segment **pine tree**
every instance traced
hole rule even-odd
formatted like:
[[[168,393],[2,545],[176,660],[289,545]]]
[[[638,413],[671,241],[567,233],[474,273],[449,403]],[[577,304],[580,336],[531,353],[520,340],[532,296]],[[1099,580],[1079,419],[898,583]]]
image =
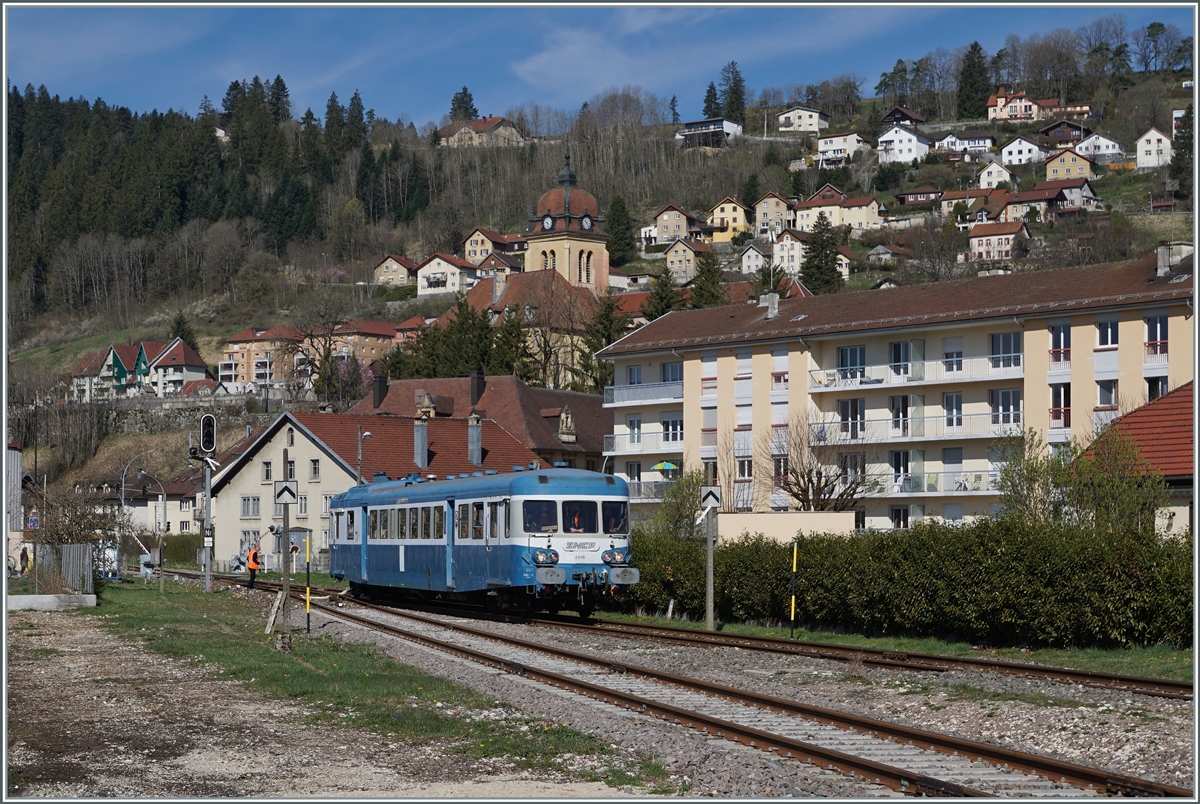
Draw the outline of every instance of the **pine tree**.
[[[268,103],[272,116],[276,122],[284,122],[292,119],[292,111],[289,91],[282,77],[278,73],[268,90]]]
[[[479,113],[474,103],[472,94],[465,85],[461,91],[455,93],[452,98],[450,113],[451,120],[455,122],[475,119],[479,117]]]
[[[740,200],[748,206],[754,204],[759,198],[759,190],[758,177],[757,173],[751,173],[747,178],[742,188]]]
[[[653,280],[650,295],[643,304],[642,311],[647,321],[651,321],[667,313],[682,308],[682,294],[677,286],[672,272],[665,265]]]
[[[200,350],[197,339],[183,311],[184,310],[180,310],[173,320],[168,336],[168,340],[179,338],[199,355]]]
[[[506,310],[501,324],[493,333],[492,346],[487,359],[486,374],[493,376],[515,375],[523,378],[527,372],[528,344],[525,332],[522,326],[521,314],[514,310]]]
[[[631,259],[636,252],[633,224],[626,205],[622,196],[618,195],[613,197],[606,215],[606,227],[609,237],[607,245],[611,265],[619,266]]]
[[[572,384],[573,390],[589,393],[602,394],[605,388],[614,383],[614,366],[609,360],[595,359],[594,354],[622,337],[630,325],[632,317],[628,314],[618,312],[619,296],[611,293],[599,299],[599,306],[594,316],[587,324],[583,338],[583,347],[580,351],[578,365],[572,368],[575,378]]]
[[[698,309],[719,306],[726,303],[724,282],[717,258],[713,251],[703,251],[696,257],[697,272],[691,283],[691,291],[690,298],[691,306]]]
[[[721,116],[721,105],[717,89],[715,83],[710,82],[705,94],[703,109],[703,116],[707,119],[716,118]]]
[[[346,112],[343,145],[345,152],[361,148],[367,142],[364,108],[360,93],[356,89],[347,107]]]
[[[987,114],[987,102],[990,92],[987,61],[983,49],[976,40],[971,44],[963,58],[961,69],[959,75],[957,97],[957,115],[960,120],[968,120],[984,118]]]
[[[809,234],[805,247],[801,278],[805,286],[815,294],[835,293],[842,288],[843,280],[837,266],[837,237],[829,220],[824,212],[820,212]]]
[[[237,112],[245,95],[245,89],[242,83],[236,80],[231,82],[222,101],[222,110],[220,118],[221,125],[227,127]]]
[[[1189,103],[1179,124],[1175,131],[1175,139],[1173,143],[1173,154],[1170,166],[1170,175],[1179,182],[1178,196],[1187,198],[1193,193],[1192,186],[1194,171],[1193,143],[1194,137],[1194,117],[1193,104]]]
[[[678,110],[678,104],[677,97],[673,95],[669,103],[668,109],[669,109],[671,116],[671,123],[677,126],[680,122],[680,116]]]
[[[720,97],[721,116],[740,125],[745,125],[746,90],[745,83],[736,62],[731,61],[722,69],[719,99]]]
[[[325,151],[332,163],[339,164],[345,152],[343,144],[345,123],[345,108],[340,105],[335,91],[327,102],[324,124],[324,137]]]
[[[778,293],[782,299],[786,292],[788,281],[787,271],[781,266],[764,261],[762,266],[754,277],[753,288],[752,292],[755,297],[760,299],[765,295],[772,292]]]

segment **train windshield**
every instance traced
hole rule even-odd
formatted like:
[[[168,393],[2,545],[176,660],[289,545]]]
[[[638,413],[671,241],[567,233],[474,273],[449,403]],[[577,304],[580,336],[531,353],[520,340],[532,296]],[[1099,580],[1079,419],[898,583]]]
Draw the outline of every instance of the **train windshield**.
[[[629,530],[626,502],[606,502],[602,503],[604,530],[605,534],[627,534]]]
[[[597,505],[595,501],[569,501],[563,501],[563,519],[566,532],[571,533],[594,533],[598,532],[597,519]]]
[[[524,531],[531,533],[553,533],[558,531],[557,504],[554,500],[525,500],[523,504],[523,511]]]

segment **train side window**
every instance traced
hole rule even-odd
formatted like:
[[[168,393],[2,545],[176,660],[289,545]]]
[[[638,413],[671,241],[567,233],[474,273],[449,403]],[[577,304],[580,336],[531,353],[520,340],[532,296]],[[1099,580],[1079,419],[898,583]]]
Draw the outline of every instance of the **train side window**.
[[[344,516],[342,512],[335,512],[333,526],[334,541],[339,542],[344,540],[345,536]]]
[[[563,517],[565,530],[569,533],[594,533],[598,532],[597,517],[597,507],[595,501],[563,501]]]
[[[523,504],[523,519],[525,532],[534,533],[554,533],[558,531],[558,507],[556,502],[552,500],[525,500]]]
[[[398,539],[407,539],[407,533],[408,509],[404,508],[400,508],[396,510],[396,526]]]
[[[510,524],[508,519],[510,505],[506,502],[499,503],[500,521],[500,529],[501,533],[504,538],[509,538],[511,534],[510,531]]]
[[[474,502],[472,505],[471,539],[483,540],[484,502]]]
[[[469,504],[463,503],[458,506],[458,519],[456,533],[458,540],[469,538],[470,512],[470,508]]]
[[[373,510],[368,513],[368,538],[372,540],[379,540],[379,510]]]
[[[496,502],[491,502],[489,505],[489,538],[493,540],[497,539],[499,534],[501,523],[500,521],[502,508],[501,504]]]
[[[444,505],[433,506],[432,512],[433,516],[433,531],[432,536],[436,539],[443,539],[445,536],[445,519],[446,509]]]
[[[386,540],[394,537],[391,524],[390,509],[383,509],[379,511],[379,522],[380,538]]]
[[[426,506],[420,509],[421,513],[421,538],[426,540],[430,539],[431,517],[431,511],[430,507]]]
[[[355,521],[355,511],[347,511],[346,516],[346,529],[345,533],[347,542],[353,542],[356,540]]]
[[[605,534],[628,534],[627,502],[602,502],[602,509]]]

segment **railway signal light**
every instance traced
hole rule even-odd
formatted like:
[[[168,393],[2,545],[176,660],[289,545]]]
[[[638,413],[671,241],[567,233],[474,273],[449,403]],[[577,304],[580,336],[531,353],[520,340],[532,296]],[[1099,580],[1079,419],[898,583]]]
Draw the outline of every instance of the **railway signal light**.
[[[216,452],[216,420],[214,414],[204,414],[201,418],[200,451],[210,455]]]

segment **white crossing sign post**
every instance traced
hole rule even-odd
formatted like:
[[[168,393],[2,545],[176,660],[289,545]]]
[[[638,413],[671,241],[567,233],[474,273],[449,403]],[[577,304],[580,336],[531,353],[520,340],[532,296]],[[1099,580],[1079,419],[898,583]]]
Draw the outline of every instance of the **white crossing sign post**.
[[[721,490],[719,486],[708,486],[706,485],[701,487],[701,508],[720,507],[721,503]]]
[[[274,486],[274,502],[278,504],[294,504],[298,502],[298,486],[297,481],[275,481]]]
[[[701,520],[709,515],[709,521],[704,523],[704,530],[706,545],[706,570],[705,574],[706,596],[706,630],[714,631],[714,578],[713,574],[714,560],[713,554],[716,531],[716,515],[713,511],[721,506],[721,490],[719,486],[713,485],[702,485],[701,490],[701,506],[704,510],[701,516]]]

